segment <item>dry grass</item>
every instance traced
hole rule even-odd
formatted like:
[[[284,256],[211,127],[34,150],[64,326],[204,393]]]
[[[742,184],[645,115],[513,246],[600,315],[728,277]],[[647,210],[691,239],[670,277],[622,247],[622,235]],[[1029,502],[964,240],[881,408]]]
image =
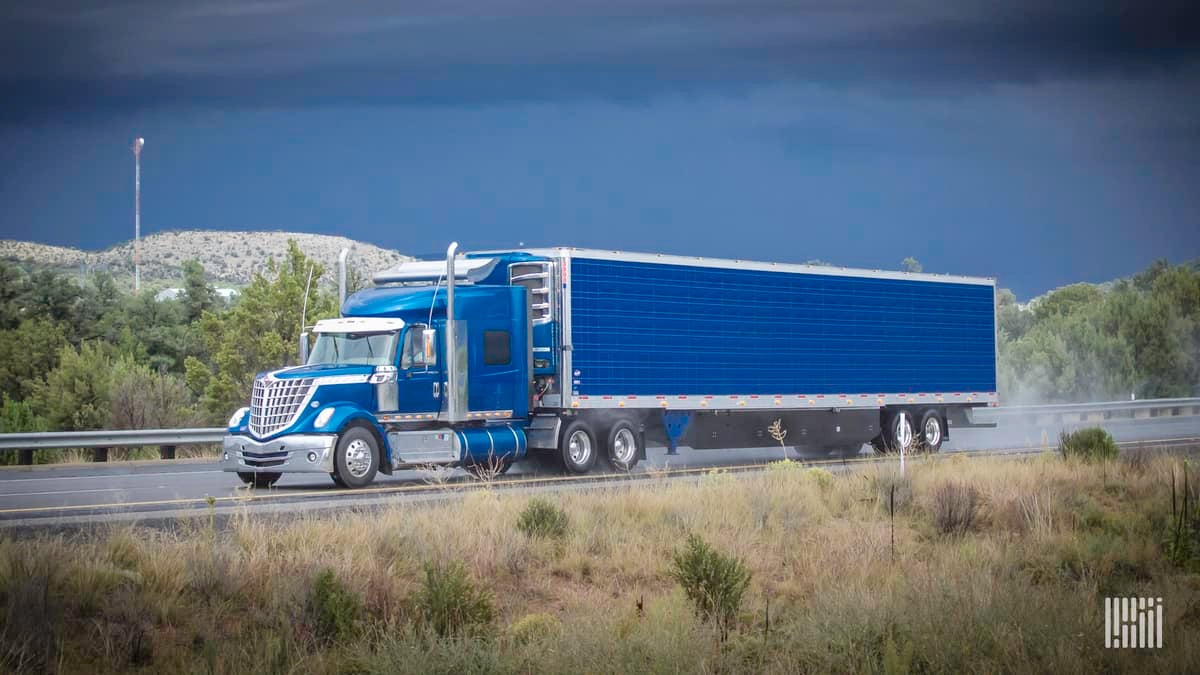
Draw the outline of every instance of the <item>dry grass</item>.
[[[571,519],[562,538],[529,538],[515,526],[529,498],[484,491],[441,505],[346,513],[283,522],[240,517],[224,532],[189,522],[171,533],[119,527],[76,540],[57,537],[0,542],[1,668],[29,672],[507,672],[829,672],[976,671],[993,672],[1198,671],[1200,660],[1200,578],[1175,568],[1163,557],[1159,527],[1169,519],[1169,457],[1140,463],[1087,465],[1050,456],[1024,461],[940,459],[913,463],[902,481],[884,467],[831,477],[784,467],[740,480],[717,470],[693,480],[549,496]],[[693,532],[717,549],[744,560],[753,576],[728,641],[695,615],[669,574],[671,556]],[[482,637],[439,640],[422,631],[418,604],[427,565],[462,567],[493,599],[497,617]],[[1164,596],[1167,648],[1150,654],[1103,650],[1103,598],[1111,594]],[[351,637],[328,643],[312,614],[310,597],[323,569],[362,605]],[[972,524],[951,538],[938,534],[938,493],[948,485],[977,496]],[[893,556],[887,497],[896,485],[895,552]]]

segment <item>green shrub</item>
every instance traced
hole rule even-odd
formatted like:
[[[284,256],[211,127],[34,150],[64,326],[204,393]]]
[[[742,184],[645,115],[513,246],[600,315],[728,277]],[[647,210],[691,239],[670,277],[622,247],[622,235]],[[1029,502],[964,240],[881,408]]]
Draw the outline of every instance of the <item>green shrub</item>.
[[[492,623],[495,615],[490,592],[478,587],[469,579],[465,570],[459,562],[446,567],[429,564],[425,564],[425,578],[422,588],[415,593],[414,604],[425,627],[441,638],[462,636],[466,637],[478,635]]]
[[[351,640],[358,634],[359,620],[363,613],[363,607],[361,599],[338,579],[332,570],[327,569],[319,573],[309,594],[307,606],[308,614],[314,635],[319,642],[326,646]]]
[[[1086,461],[1109,460],[1116,459],[1119,453],[1119,449],[1110,434],[1104,429],[1097,427],[1091,427],[1069,432],[1064,431],[1060,433],[1059,451],[1065,459],[1076,458]]]
[[[806,470],[806,475],[815,482],[821,490],[827,490],[832,487],[834,480],[834,475],[829,471],[823,468],[817,467],[813,467]]]
[[[562,539],[567,535],[570,526],[569,517],[562,508],[546,499],[539,497],[530,500],[519,516],[516,528],[530,537],[539,538]]]
[[[768,472],[775,473],[788,473],[802,469],[802,463],[789,459],[771,461],[767,465]]]
[[[525,645],[559,637],[562,631],[562,626],[560,621],[552,615],[543,613],[536,613],[527,615],[513,623],[509,629],[509,634],[514,642],[521,645]]]
[[[714,622],[719,628],[723,640],[727,636],[752,575],[740,560],[717,551],[695,534],[688,536],[686,546],[674,554],[672,567],[668,575],[680,584],[700,617]]]

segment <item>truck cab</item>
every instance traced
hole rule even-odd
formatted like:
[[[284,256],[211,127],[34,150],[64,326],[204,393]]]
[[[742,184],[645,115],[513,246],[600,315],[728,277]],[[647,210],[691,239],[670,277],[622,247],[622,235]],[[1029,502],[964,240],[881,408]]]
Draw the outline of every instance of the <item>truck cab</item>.
[[[455,466],[486,465],[500,472],[525,454],[530,395],[532,352],[527,289],[521,285],[482,284],[481,265],[462,260],[455,271],[454,245],[445,264],[411,263],[398,283],[363,290],[344,300],[340,317],[316,322],[311,328],[311,349],[301,348],[305,365],[259,374],[254,381],[250,404],[232,414],[223,446],[222,467],[257,487],[270,486],[285,473],[325,473],[343,488],[368,486],[378,473],[432,465]]]

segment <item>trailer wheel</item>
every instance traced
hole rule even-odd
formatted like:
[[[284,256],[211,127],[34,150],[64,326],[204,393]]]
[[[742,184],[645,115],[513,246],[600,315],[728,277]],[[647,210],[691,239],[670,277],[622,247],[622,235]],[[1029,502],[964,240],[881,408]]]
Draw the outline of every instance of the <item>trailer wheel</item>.
[[[886,454],[898,453],[902,450],[907,454],[911,454],[916,444],[915,439],[914,426],[912,413],[906,410],[899,410],[892,413],[888,418],[878,443],[873,441],[876,449]]]
[[[923,414],[919,428],[919,444],[922,449],[931,453],[937,452],[945,439],[945,430],[942,417],[937,410],[930,409]]]
[[[618,471],[627,472],[632,470],[638,462],[641,455],[641,450],[639,436],[635,431],[633,425],[627,420],[620,420],[613,424],[608,433],[605,446],[608,462]]]
[[[596,463],[597,457],[595,435],[589,425],[581,419],[576,419],[567,425],[560,438],[560,453],[564,466],[569,473],[584,474],[591,470]]]
[[[370,430],[361,426],[350,426],[339,438],[335,450],[334,462],[335,470],[341,484],[348,488],[359,488],[367,486],[373,481],[378,469],[380,453],[376,437]]]
[[[260,488],[264,489],[270,487],[281,478],[282,473],[266,473],[244,472],[237,472],[237,476],[246,484],[256,488]]]

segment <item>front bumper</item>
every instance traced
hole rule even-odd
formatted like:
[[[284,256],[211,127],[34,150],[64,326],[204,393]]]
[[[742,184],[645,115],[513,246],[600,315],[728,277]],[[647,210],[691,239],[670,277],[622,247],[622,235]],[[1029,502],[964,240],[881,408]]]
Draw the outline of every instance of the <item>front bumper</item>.
[[[287,435],[265,442],[257,441],[248,436],[230,434],[223,438],[222,471],[284,473],[301,472],[330,473],[334,471],[333,450],[337,435],[305,434]],[[314,456],[315,460],[310,460],[310,454]]]

